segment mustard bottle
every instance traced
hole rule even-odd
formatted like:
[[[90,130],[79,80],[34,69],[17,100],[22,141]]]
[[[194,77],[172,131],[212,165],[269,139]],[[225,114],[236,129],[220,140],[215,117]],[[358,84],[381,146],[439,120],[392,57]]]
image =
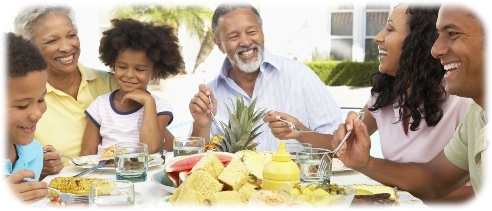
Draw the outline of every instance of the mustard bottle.
[[[290,184],[294,185],[295,184],[300,183],[300,170],[297,164],[291,159],[291,155],[287,152],[285,144],[283,140],[281,140],[277,149],[277,153],[273,154],[273,159],[267,163],[264,167],[263,171],[262,190],[279,190],[279,187],[285,185]]]

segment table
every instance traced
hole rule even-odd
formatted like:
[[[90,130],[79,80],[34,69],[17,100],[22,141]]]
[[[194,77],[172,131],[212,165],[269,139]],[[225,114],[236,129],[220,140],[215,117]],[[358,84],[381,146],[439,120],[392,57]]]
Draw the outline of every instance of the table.
[[[145,197],[145,202],[138,205],[139,207],[154,208],[162,208],[162,199],[166,196],[172,195],[154,183],[151,179],[154,174],[164,170],[164,165],[157,165],[148,169],[147,181],[143,182],[134,183],[135,191]],[[331,178],[331,182],[343,185],[360,184],[378,185],[380,183],[354,170],[344,171],[334,172]],[[425,206],[422,201],[405,191],[396,191],[400,201],[400,206],[421,206],[419,207]],[[66,166],[59,174],[48,176],[42,180],[49,183],[53,178],[60,177],[70,177],[79,173],[85,169],[80,167],[72,166]],[[115,170],[110,170],[104,169],[102,170],[97,170],[82,176],[83,177],[87,177],[111,179],[116,179]],[[31,206],[38,207],[46,206],[46,200],[41,200],[35,203]],[[167,161],[171,156],[166,155]]]

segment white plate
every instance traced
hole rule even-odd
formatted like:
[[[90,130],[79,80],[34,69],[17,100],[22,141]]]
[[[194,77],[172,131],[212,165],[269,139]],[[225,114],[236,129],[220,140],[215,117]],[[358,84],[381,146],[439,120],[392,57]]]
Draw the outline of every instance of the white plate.
[[[77,166],[71,162],[69,162],[71,166],[73,166],[83,168],[90,168],[95,166],[99,163],[100,157],[100,155],[90,155],[86,156],[82,156],[73,159],[77,162],[84,163],[88,163],[87,165],[79,166]],[[162,164],[164,160],[161,158],[159,153],[154,153],[156,154],[151,154],[152,159],[148,164],[148,168],[152,167],[157,166]],[[115,167],[102,167],[97,170],[108,170],[115,169]]]
[[[88,203],[84,203],[70,204],[62,206],[52,206],[48,205],[49,200],[49,195],[45,198],[43,198],[30,205],[32,207],[43,207],[54,208],[52,207],[61,208],[88,208],[89,204]],[[140,192],[135,192],[135,207],[142,207],[147,205],[151,200],[151,199],[148,195],[139,193]]]
[[[170,193],[174,193],[177,188],[169,186],[162,184],[162,179],[164,175],[164,173],[162,169],[161,171],[154,173],[151,178],[152,182],[153,182],[166,191]]]
[[[345,166],[341,160],[337,158],[334,158],[332,161],[332,172],[338,172],[349,171],[353,169],[346,167]]]

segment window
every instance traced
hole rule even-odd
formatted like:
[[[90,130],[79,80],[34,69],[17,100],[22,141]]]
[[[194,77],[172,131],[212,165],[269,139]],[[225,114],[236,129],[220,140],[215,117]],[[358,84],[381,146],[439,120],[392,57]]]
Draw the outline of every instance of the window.
[[[357,61],[372,61],[377,59],[378,53],[377,44],[373,41],[375,36],[385,25],[392,5],[387,3],[375,4],[367,4],[359,2],[355,2],[353,3],[332,5],[330,12],[331,12],[330,21],[331,25],[330,30],[330,57],[336,60]]]

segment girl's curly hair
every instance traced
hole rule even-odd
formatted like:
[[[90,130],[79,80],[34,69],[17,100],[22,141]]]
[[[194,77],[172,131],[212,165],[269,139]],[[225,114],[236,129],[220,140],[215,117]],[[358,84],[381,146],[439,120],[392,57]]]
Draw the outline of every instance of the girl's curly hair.
[[[180,50],[179,40],[175,34],[173,27],[165,25],[157,25],[151,22],[147,23],[131,19],[112,19],[111,22],[113,27],[103,32],[103,36],[100,41],[99,54],[99,58],[105,65],[110,67],[114,72],[114,65],[118,52],[127,48],[132,48],[136,50],[141,50],[145,51],[147,56],[154,64],[154,69],[159,72],[156,79],[164,79],[170,76],[178,74],[185,66]]]
[[[399,119],[396,123],[410,117],[414,120],[410,124],[410,129],[414,131],[418,130],[422,119],[425,119],[428,126],[435,126],[441,119],[443,115],[443,111],[441,107],[448,97],[442,82],[445,71],[439,60],[434,58],[431,54],[431,49],[438,36],[435,24],[436,23],[439,7],[430,5],[423,6],[409,5],[406,13],[411,15],[408,25],[410,30],[409,34],[404,40],[398,69],[395,76],[380,73],[377,69],[371,73],[371,96],[378,96],[373,106],[368,109],[371,111],[376,111],[384,107],[393,105],[396,99],[398,101],[394,108],[399,110]],[[403,112],[404,106],[408,108],[410,113],[406,115]]]

